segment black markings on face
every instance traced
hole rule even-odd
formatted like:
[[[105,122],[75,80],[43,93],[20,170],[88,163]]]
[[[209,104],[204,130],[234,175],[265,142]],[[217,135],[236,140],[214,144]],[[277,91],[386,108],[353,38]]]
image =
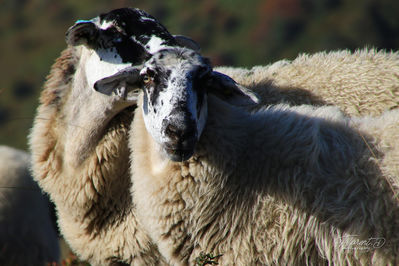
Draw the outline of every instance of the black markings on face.
[[[200,118],[207,91],[207,84],[211,78],[212,68],[209,62],[196,54],[196,53],[186,49],[181,50],[169,49],[159,51],[151,60],[146,63],[147,67],[146,75],[151,76],[151,81],[146,83],[145,87],[146,97],[146,101],[153,113],[158,113],[160,106],[164,106],[164,99],[159,100],[161,93],[176,88],[179,90],[186,89],[188,94],[194,92],[196,99],[195,105],[196,113],[193,114],[189,105],[188,97],[183,97],[176,104],[174,95],[169,93],[169,103],[172,108],[171,112],[168,116],[173,117],[182,124],[189,125],[181,130],[193,134],[196,132],[196,121]],[[181,94],[177,90],[176,95]],[[195,120],[193,116],[197,116]]]
[[[107,13],[99,15],[99,21],[100,25],[106,22],[112,22],[113,25],[106,29],[99,29],[99,36],[97,39],[97,47],[104,48],[115,47],[117,52],[122,59],[123,64],[124,63],[130,62],[136,65],[144,62],[150,58],[150,55],[147,51],[150,47],[146,45],[153,35],[163,40],[163,44],[169,46],[178,46],[174,38],[160,22],[153,17],[142,10],[130,8],[120,8]]]
[[[156,70],[151,70],[147,71],[147,73],[153,80],[149,86],[148,90],[149,92],[149,99],[152,106],[156,106],[158,104],[158,100],[160,93],[161,93],[167,89],[167,83],[169,76],[167,75],[167,71],[164,71],[159,68],[154,69]]]
[[[179,115],[181,113],[189,113],[188,107],[187,106],[187,102],[185,101],[180,100],[175,104],[174,105],[173,109],[170,114],[171,116],[175,115]]]
[[[161,130],[165,132],[168,136],[170,138],[175,142],[176,148],[181,148],[183,141],[192,138],[196,135],[196,122],[192,119],[190,114],[185,103],[180,103],[176,106],[175,106],[167,118],[162,121],[162,128]],[[176,117],[180,118],[178,119],[181,123],[176,123]]]
[[[152,16],[145,12],[141,10],[132,8],[123,8],[112,10],[111,12],[100,15],[100,23],[111,21],[114,21],[117,26],[122,29],[124,34],[128,36],[135,36],[139,37],[155,35],[161,38],[170,42],[174,45],[175,43],[173,36],[171,35],[163,25]]]
[[[150,56],[142,46],[131,39],[123,35],[120,42],[115,42],[114,45],[117,51],[121,58],[123,63],[131,62],[134,64],[139,64],[145,61]]]
[[[143,111],[146,116],[148,113],[148,96],[146,91],[144,89],[143,104]]]
[[[142,44],[145,44],[149,42],[150,38],[150,36],[146,35],[139,35],[141,36],[137,36],[135,37],[137,41],[138,41]],[[149,47],[147,44],[146,46],[147,50]]]

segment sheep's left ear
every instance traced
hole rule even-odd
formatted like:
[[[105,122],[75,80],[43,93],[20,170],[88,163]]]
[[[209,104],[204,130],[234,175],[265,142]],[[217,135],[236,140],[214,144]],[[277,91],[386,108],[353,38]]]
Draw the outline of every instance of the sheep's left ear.
[[[186,36],[180,35],[173,35],[173,36],[175,40],[179,46],[188,48],[198,52],[201,49],[199,44],[190,38]]]
[[[233,79],[226,75],[219,72],[213,71],[210,76],[208,88],[208,93],[214,94],[216,96],[234,105],[240,106],[244,106],[251,105],[259,103],[259,99],[257,95],[243,86],[234,81]]]
[[[92,46],[95,44],[98,38],[100,30],[96,25],[96,24],[89,20],[78,20],[75,24],[68,29],[66,33],[66,41],[68,45],[75,46],[83,44],[85,45]]]
[[[106,95],[110,96],[114,95],[118,96],[121,100],[136,103],[139,92],[140,82],[140,70],[135,67],[128,67],[113,75],[99,80],[94,84],[94,90]]]

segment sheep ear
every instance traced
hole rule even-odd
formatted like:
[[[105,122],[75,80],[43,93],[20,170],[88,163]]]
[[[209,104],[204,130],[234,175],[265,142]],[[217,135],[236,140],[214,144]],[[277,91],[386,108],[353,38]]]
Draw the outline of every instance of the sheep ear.
[[[120,71],[115,74],[105,78],[98,80],[94,85],[94,90],[106,95],[110,96],[114,95],[118,96],[122,100],[136,103],[139,92],[140,82],[140,69],[133,67],[129,67]]]
[[[219,72],[213,71],[211,75],[208,87],[208,92],[234,105],[240,106],[244,106],[251,105],[259,103],[259,99],[257,95],[253,92],[241,85],[236,82],[228,76]]]
[[[95,44],[98,37],[100,31],[96,25],[96,24],[91,21],[87,20],[78,20],[75,24],[67,30],[66,35],[66,41],[68,45],[76,46],[82,44],[91,46]]]
[[[190,38],[182,35],[173,35],[174,38],[178,45],[184,47],[191,49],[195,51],[200,51],[200,45],[196,42]]]

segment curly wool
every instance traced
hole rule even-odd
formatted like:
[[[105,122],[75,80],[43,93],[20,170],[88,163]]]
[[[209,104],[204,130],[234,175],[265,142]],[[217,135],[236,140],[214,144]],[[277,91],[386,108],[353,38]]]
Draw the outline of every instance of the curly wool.
[[[269,104],[277,104],[283,102],[290,104],[335,105],[340,107],[349,116],[370,115],[378,115],[388,110],[399,108],[399,52],[391,52],[379,51],[372,49],[365,49],[352,52],[346,50],[333,52],[321,52],[310,55],[302,54],[292,61],[282,60],[266,66],[256,66],[250,69],[226,67],[219,67],[215,69],[235,79],[239,83],[256,92],[261,99],[262,105]]]
[[[30,146],[32,154],[32,167],[35,180],[56,205],[59,227],[65,239],[75,253],[83,260],[89,261],[93,265],[106,265],[114,263],[121,263],[143,265],[157,265],[163,263],[159,252],[137,222],[129,190],[131,186],[129,172],[127,137],[132,119],[131,114],[134,108],[129,108],[116,115],[109,123],[95,120],[103,114],[89,108],[102,108],[101,98],[95,98],[90,88],[80,93],[77,88],[82,80],[76,79],[83,48],[69,48],[64,51],[53,66],[41,95],[40,102],[30,137]]]
[[[313,265],[317,264],[352,265],[396,265],[399,261],[399,210],[396,190],[399,181],[398,162],[399,148],[387,148],[384,143],[394,142],[399,136],[399,111],[392,111],[379,118],[374,118],[376,126],[371,126],[370,118],[352,120],[345,117],[334,107],[317,108],[308,106],[291,107],[279,105],[251,114],[210,97],[208,104],[209,115],[207,124],[193,157],[188,162],[176,163],[168,160],[156,150],[157,145],[146,131],[140,108],[136,110],[130,141],[132,160],[133,199],[137,206],[137,216],[158,246],[160,251],[172,264],[179,265],[193,264],[200,251],[223,255],[217,260],[222,265]],[[387,241],[376,247],[348,244],[347,239],[352,243],[366,243],[375,239]]]
[[[33,156],[33,168],[35,178],[56,204],[62,232],[74,251],[83,259],[95,264],[107,264],[113,261],[134,262],[143,256],[143,263],[149,265],[158,263],[160,255],[140,226],[136,226],[134,210],[129,193],[130,185],[129,160],[119,159],[130,157],[126,147],[131,118],[130,110],[115,118],[101,142],[95,143],[81,165],[68,163],[65,148],[68,143],[75,140],[65,140],[65,132],[69,130],[78,130],[85,127],[67,119],[64,106],[68,103],[72,88],[73,81],[80,59],[77,49],[68,48],[59,57],[53,67],[42,92],[39,106],[30,138],[30,144]],[[323,78],[305,79],[299,73],[312,73],[307,69],[320,70],[318,66],[329,54],[318,54],[314,56],[304,56],[293,62],[306,62],[301,65],[282,61],[266,67],[256,67],[251,70],[235,68],[219,68],[218,70],[227,74],[256,92],[262,99],[263,104],[268,104],[285,102],[294,105],[306,103],[319,104],[337,104],[349,114],[358,114],[355,107],[366,101],[354,98],[350,94],[341,96],[336,94],[334,89],[324,91],[319,89],[327,85],[331,88],[347,88],[356,91],[355,87],[344,86],[350,79],[342,81],[331,78],[340,73],[352,72],[357,65],[356,54],[352,55],[348,52],[331,53],[336,63],[322,66],[323,73],[330,73]],[[364,85],[369,83],[367,79],[357,79],[359,92],[366,89],[374,91],[381,90],[381,81],[395,80],[396,76],[393,72],[397,69],[397,55],[371,51],[363,51],[358,53],[366,58],[365,62],[378,62],[388,72],[387,76],[376,75],[374,86]],[[392,103],[383,97],[368,99],[372,109],[362,108],[361,114],[375,114],[374,107],[379,105],[378,112],[393,107]],[[392,94],[397,95],[397,86],[390,84],[384,92],[391,88]],[[351,57],[347,64],[338,64],[342,56]],[[375,64],[370,64],[368,71],[375,70]],[[84,109],[85,105],[75,105],[77,109]],[[345,97],[352,98],[352,102],[345,101]],[[70,155],[80,157],[79,153]],[[299,85],[297,79],[304,84]],[[393,102],[398,97],[392,97]],[[116,208],[109,208],[110,204]]]

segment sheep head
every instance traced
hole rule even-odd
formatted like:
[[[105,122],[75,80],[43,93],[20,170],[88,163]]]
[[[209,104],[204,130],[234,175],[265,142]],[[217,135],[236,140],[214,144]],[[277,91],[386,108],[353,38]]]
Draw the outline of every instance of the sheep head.
[[[194,41],[187,37],[183,36],[171,35],[165,27],[156,19],[142,10],[131,8],[120,8],[100,15],[90,20],[78,20],[73,26],[69,28],[66,34],[66,40],[69,46],[82,46],[80,63],[84,71],[88,87],[92,88],[96,81],[109,76],[129,66],[140,65],[151,57],[155,53],[160,50],[169,47],[181,46],[196,50],[199,50],[199,46]]]
[[[176,47],[161,50],[156,53],[140,67],[131,67],[123,70],[111,76],[98,81],[95,85],[95,90],[109,95],[116,94],[121,91],[128,92],[134,88],[140,87],[143,91],[143,101],[142,110],[146,129],[155,141],[172,161],[184,161],[189,159],[194,153],[195,148],[207,121],[207,95],[211,93],[231,104],[240,105],[257,103],[258,99],[254,94],[238,84],[229,77],[213,70],[209,61],[197,52],[190,49]],[[124,94],[119,93],[122,99]]]

